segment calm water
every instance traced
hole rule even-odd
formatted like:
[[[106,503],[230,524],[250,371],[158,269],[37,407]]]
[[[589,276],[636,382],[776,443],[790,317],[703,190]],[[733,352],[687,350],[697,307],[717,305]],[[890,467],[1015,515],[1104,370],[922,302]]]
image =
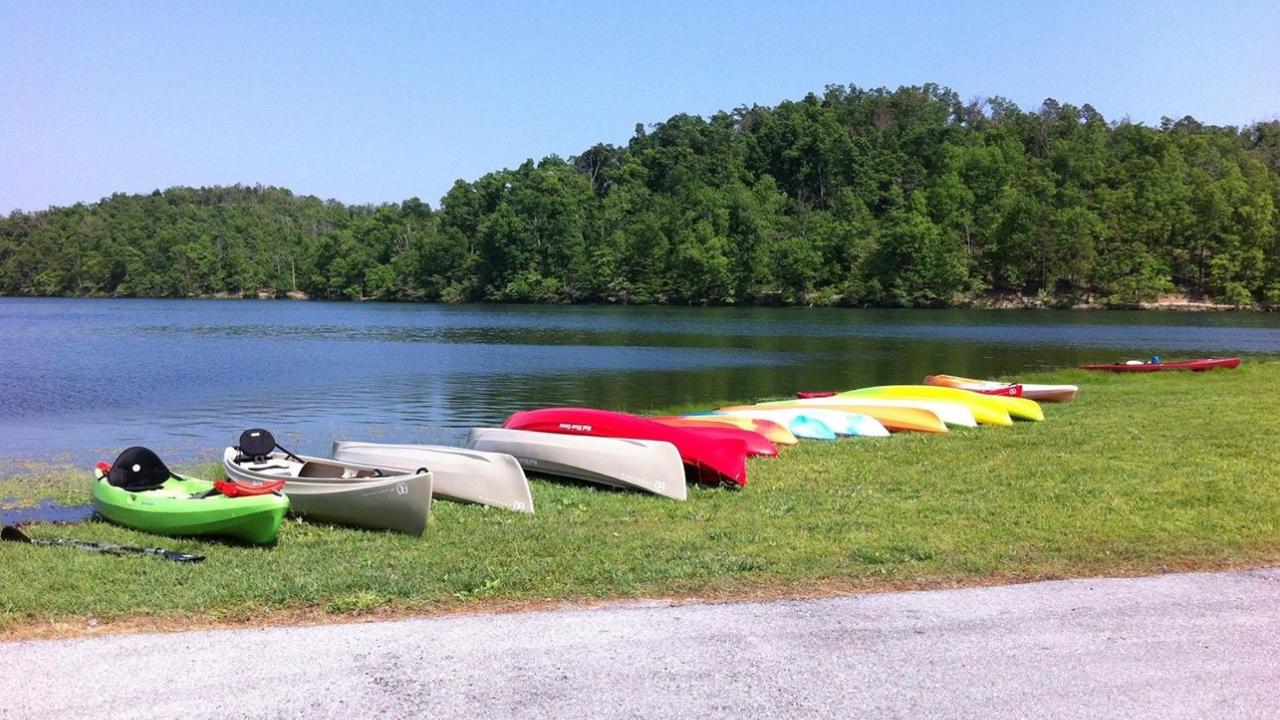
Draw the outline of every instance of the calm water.
[[[790,393],[799,388],[843,388],[873,384],[915,382],[931,371],[978,376],[1124,358],[1246,352],[1280,353],[1280,315],[1111,312],[925,311],[396,305],[265,301],[0,299],[0,457],[19,470],[23,461],[81,464],[113,456],[126,445],[145,444],[176,461],[214,457],[247,426],[265,426],[298,452],[325,453],[333,438],[354,438],[459,443],[470,426],[499,423],[515,409],[546,405],[585,405],[628,410]]]

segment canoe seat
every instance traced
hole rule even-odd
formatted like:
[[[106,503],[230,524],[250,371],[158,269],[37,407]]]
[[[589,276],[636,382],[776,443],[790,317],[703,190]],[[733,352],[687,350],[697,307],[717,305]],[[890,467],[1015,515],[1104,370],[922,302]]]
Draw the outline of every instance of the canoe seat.
[[[303,464],[299,470],[297,477],[304,478],[340,478],[345,476],[345,470],[342,466],[312,461],[308,461]]]

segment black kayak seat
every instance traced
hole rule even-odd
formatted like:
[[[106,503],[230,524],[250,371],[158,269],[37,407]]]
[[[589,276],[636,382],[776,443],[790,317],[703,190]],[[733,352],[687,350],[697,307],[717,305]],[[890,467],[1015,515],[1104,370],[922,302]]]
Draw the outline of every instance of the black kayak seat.
[[[277,444],[273,435],[267,430],[260,428],[253,428],[245,431],[240,435],[238,449],[243,456],[257,460],[263,459],[270,455],[276,448]]]
[[[155,452],[145,447],[135,446],[122,451],[116,459],[107,475],[108,484],[127,490],[137,492],[159,489],[173,474]]]

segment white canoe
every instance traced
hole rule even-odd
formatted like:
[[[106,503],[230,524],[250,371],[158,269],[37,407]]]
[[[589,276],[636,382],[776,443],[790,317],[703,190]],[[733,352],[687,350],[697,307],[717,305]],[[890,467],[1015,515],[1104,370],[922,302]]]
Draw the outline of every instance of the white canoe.
[[[1019,383],[1022,387],[1022,397],[1040,402],[1064,403],[1073,401],[1079,389],[1077,385],[1058,384],[1060,385],[1027,383]]]
[[[970,427],[977,427],[977,423],[971,411],[963,405],[957,403],[942,401],[878,398],[863,398],[843,396],[828,396],[830,397],[806,398],[784,401],[791,407],[812,405],[816,407],[833,407],[848,408],[850,412],[857,412],[858,406],[876,406],[918,408],[932,412],[947,425]],[[768,407],[769,403],[761,403],[760,407]]]
[[[432,477],[430,472],[400,473],[389,469],[298,455],[275,451],[259,458],[243,457],[237,447],[228,447],[224,452],[224,468],[229,479],[251,481],[285,480],[285,494],[290,499],[291,511],[307,519],[377,529],[387,529],[419,536],[427,526],[432,496]]]
[[[509,454],[515,457],[526,471],[555,475],[622,488],[642,490],[677,500],[685,500],[687,496],[684,465],[675,446],[667,442],[597,437],[494,428],[473,428],[470,433],[468,447],[472,449]]]
[[[1077,385],[1061,384],[1047,384],[1008,382],[975,379],[949,375],[929,375],[924,378],[924,384],[968,390],[982,393],[995,390],[1006,390],[1016,386],[1020,391],[1016,396],[1040,402],[1064,403],[1073,401],[1079,389]]]
[[[345,441],[336,441],[333,445],[331,454],[334,459],[408,472],[423,468],[429,469],[433,477],[433,491],[436,497],[491,506],[518,512],[534,513],[534,506],[528,481],[519,462],[509,454],[446,446]]]

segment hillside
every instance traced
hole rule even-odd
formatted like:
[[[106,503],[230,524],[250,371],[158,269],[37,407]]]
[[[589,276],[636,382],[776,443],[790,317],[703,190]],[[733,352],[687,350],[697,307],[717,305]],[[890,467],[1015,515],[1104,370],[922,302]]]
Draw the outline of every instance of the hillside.
[[[1280,304],[1280,121],[1243,128],[1204,126],[1189,116],[1154,127],[1105,119],[1092,108],[1047,101],[1030,113],[1001,98],[964,102],[950,89],[930,85],[889,90],[837,86],[776,107],[742,107],[705,118],[682,114],[636,131],[626,147],[598,144],[567,160],[553,156],[456,184],[434,209],[417,198],[376,206],[349,206],[272,187],[171,188],[146,195],[114,195],[99,201],[0,218],[0,294],[163,297],[302,294],[318,298],[459,301],[948,306],[988,295],[1031,297],[1050,304],[1137,303],[1171,292],[1232,305]]]

